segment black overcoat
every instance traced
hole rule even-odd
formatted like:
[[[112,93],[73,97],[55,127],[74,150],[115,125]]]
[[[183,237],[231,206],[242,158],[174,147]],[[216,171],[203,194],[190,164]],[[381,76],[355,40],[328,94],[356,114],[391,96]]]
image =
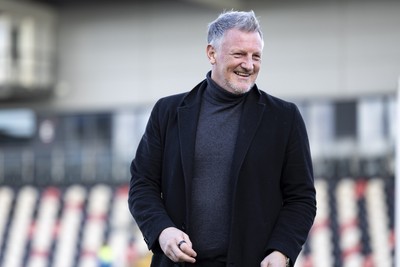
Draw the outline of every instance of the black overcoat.
[[[265,256],[273,250],[279,250],[289,257],[293,265],[311,228],[316,212],[316,202],[312,166],[307,134],[303,120],[296,106],[267,94],[254,86],[246,98],[243,112],[241,117],[231,172],[231,184],[233,188],[231,234],[228,256],[228,266],[247,267],[258,267]],[[173,264],[161,251],[158,241],[158,236],[163,229],[174,226],[190,234],[190,197],[196,129],[202,96],[207,84],[205,79],[190,92],[162,98],[155,104],[131,167],[131,177],[129,195],[129,208],[141,231],[148,246],[154,253],[152,266],[183,266]]]

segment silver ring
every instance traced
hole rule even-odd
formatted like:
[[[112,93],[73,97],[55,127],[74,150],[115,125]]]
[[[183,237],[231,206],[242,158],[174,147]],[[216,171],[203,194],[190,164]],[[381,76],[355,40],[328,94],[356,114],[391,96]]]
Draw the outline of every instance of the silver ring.
[[[186,242],[185,240],[181,240],[177,245],[180,250],[182,248],[180,248],[183,243],[187,243]]]

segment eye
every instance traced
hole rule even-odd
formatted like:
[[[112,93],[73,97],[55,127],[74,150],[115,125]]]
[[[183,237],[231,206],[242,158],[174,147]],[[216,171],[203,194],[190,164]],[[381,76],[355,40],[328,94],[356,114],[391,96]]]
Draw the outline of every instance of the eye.
[[[237,53],[233,53],[233,55],[235,58],[239,58],[243,56],[243,53],[238,53],[240,52]]]
[[[261,61],[261,56],[259,55],[254,55],[253,58],[254,61]]]

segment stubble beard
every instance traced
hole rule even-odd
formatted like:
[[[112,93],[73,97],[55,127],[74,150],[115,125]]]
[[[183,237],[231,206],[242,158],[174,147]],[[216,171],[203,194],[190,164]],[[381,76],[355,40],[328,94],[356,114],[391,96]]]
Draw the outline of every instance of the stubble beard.
[[[237,86],[232,83],[228,81],[226,81],[226,84],[227,88],[230,88],[232,93],[238,95],[247,93],[254,85],[254,83],[252,83],[246,88],[241,87]]]

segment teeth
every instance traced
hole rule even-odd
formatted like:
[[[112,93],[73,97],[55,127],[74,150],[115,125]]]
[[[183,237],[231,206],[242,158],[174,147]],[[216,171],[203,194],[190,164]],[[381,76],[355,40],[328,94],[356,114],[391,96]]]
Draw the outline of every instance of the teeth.
[[[247,77],[250,75],[246,73],[236,72],[235,73],[240,76]]]

